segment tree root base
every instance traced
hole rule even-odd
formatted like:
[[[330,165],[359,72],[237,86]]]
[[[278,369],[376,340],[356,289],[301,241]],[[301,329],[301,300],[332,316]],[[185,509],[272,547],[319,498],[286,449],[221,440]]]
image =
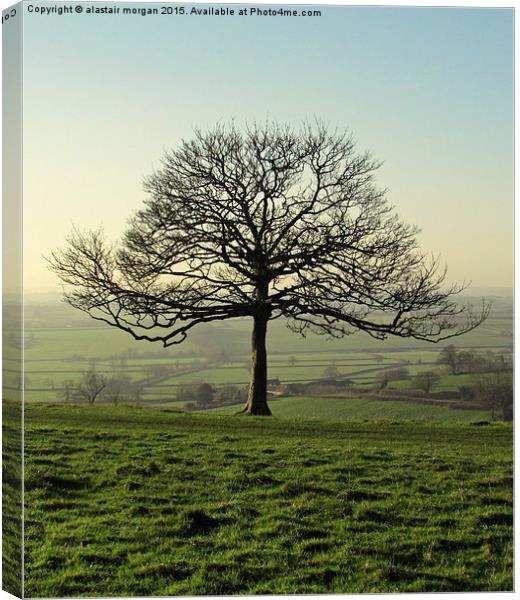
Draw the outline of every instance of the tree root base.
[[[236,413],[236,415],[257,416],[272,416],[272,413],[267,405],[258,407],[253,407],[246,404],[241,410]]]

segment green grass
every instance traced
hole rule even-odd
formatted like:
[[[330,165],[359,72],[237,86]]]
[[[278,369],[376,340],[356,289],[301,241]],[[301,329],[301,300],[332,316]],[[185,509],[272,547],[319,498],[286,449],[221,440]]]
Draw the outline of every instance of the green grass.
[[[22,546],[21,542],[22,534],[22,449],[21,423],[22,419],[22,404],[20,399],[9,399],[4,395],[2,406],[2,530],[2,588],[12,594],[20,597],[22,593]]]
[[[52,383],[60,389],[63,385],[63,381],[71,381],[75,382],[79,381],[85,372],[89,370],[86,365],[84,369],[72,372],[56,373],[36,373],[28,370],[25,374],[29,384],[29,389],[34,388],[47,387],[47,383]],[[147,376],[146,371],[131,370],[123,373],[132,380],[141,380]],[[116,370],[112,371],[101,366],[96,368],[96,372],[103,375],[108,378],[112,376],[120,375],[121,371]]]
[[[27,404],[25,417],[26,591],[27,596],[75,596],[446,591],[512,590],[512,431],[510,425],[442,424],[403,422],[360,422],[179,414],[166,410]]]
[[[107,358],[114,354],[124,352],[131,348],[142,351],[146,348],[134,341],[125,333],[116,329],[108,327],[90,329],[81,328],[59,329],[53,329],[40,331],[36,330],[27,332],[35,335],[34,346],[25,351],[25,360],[32,360],[45,358],[54,360],[75,355],[90,357]]]
[[[478,374],[462,374],[458,375],[442,375],[438,383],[433,386],[432,392],[444,391],[457,392],[462,385],[471,385],[476,383],[478,379]],[[407,390],[418,390],[411,379],[393,381],[388,384],[389,388],[401,390],[404,392]],[[423,365],[422,367],[409,368],[411,376],[419,372],[428,370],[428,367]]]
[[[286,327],[283,320],[270,322],[268,337],[268,347],[273,359],[278,354],[303,358],[307,355],[313,356],[319,353],[325,361],[338,360],[352,353],[377,353],[388,357],[390,349],[397,358],[406,358],[403,351],[410,350],[417,354],[416,360],[422,360],[421,354],[429,355],[434,354],[431,344],[415,340],[392,338],[383,343],[360,333],[340,340],[324,340],[323,336],[309,335],[305,339],[290,332]],[[125,352],[129,350],[142,353],[162,350],[159,345],[135,341],[127,334],[114,328],[107,327],[50,329],[32,329],[28,326],[27,334],[34,334],[34,344],[25,351],[26,360],[49,359],[57,360],[74,355],[79,355],[87,357],[109,358],[113,355]],[[504,330],[497,330],[491,318],[485,325],[464,336],[462,344],[466,347],[493,346],[509,347],[512,343],[512,323],[509,319],[503,326]],[[246,319],[236,319],[226,327],[208,326],[208,331],[213,331],[216,339],[232,340],[231,352],[236,356],[247,355],[250,343],[251,323]],[[201,346],[194,345],[189,339],[180,347],[164,351],[166,356],[170,356],[176,360],[184,352],[200,352]]]
[[[375,400],[363,398],[308,397],[294,397],[271,399],[269,403],[271,410],[276,417],[293,417],[333,419],[338,418],[357,419],[385,419],[468,422],[479,420],[490,419],[490,412],[482,410],[454,409],[443,405],[421,404],[407,401],[389,400]],[[237,412],[237,406],[228,406],[204,411],[225,414],[233,414]]]
[[[458,375],[444,375],[434,389],[437,391],[454,391],[459,389],[463,385],[473,385],[477,383],[479,379],[479,374],[462,374]]]

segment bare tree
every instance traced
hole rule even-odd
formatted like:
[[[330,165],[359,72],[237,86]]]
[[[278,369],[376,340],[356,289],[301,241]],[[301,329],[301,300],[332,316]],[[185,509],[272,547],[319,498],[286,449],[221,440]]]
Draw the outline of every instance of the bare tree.
[[[457,349],[454,345],[450,344],[442,349],[439,353],[437,361],[438,364],[446,365],[449,369],[450,373],[453,375],[457,374],[460,362],[460,357]]]
[[[86,402],[93,405],[108,384],[105,376],[96,373],[94,369],[91,369],[85,372],[77,384],[73,392],[73,398],[78,401],[82,402]]]
[[[73,396],[74,392],[74,381],[70,380],[64,380],[62,383],[62,387],[58,395],[66,402],[70,402]]]
[[[214,398],[214,388],[210,384],[206,383],[202,383],[198,385],[196,392],[196,398],[198,405],[203,407],[207,406],[213,402]]]
[[[491,372],[479,375],[474,389],[477,397],[482,404],[491,411],[492,418],[494,421],[499,413],[503,420],[508,421],[513,420],[514,387],[513,384],[513,370],[508,371],[499,371]]]
[[[405,367],[398,367],[398,368],[387,370],[381,371],[377,378],[379,385],[380,389],[385,389],[391,381],[398,381],[408,379],[410,376],[409,370]]]
[[[440,380],[440,375],[436,371],[432,370],[418,372],[413,378],[412,382],[411,382],[414,387],[422,391],[427,394],[431,392],[434,386],[437,385]]]
[[[135,404],[138,408],[141,404],[142,396],[144,392],[144,387],[140,384],[138,382],[134,382],[131,386],[130,390],[132,399],[134,400]]]
[[[435,341],[466,332],[480,324],[489,311],[485,305],[475,316],[469,306],[458,305],[455,297],[464,287],[445,285],[445,270],[439,269],[438,259],[429,259],[419,250],[416,240],[417,229],[400,221],[373,179],[379,164],[366,153],[358,153],[350,134],[329,130],[321,124],[304,124],[299,131],[271,123],[240,129],[234,125],[220,125],[208,132],[196,131],[193,139],[185,141],[164,156],[161,167],[144,182],[148,197],[143,208],[134,215],[119,246],[108,245],[101,231],[85,233],[75,230],[69,238],[66,247],[53,253],[48,262],[68,287],[65,298],[69,304],[132,335],[137,340],[156,341],[168,346],[182,342],[196,325],[245,316],[253,320],[251,379],[244,413],[270,415],[266,397],[267,366],[266,329],[270,319],[285,317],[291,329],[303,335],[310,330],[338,338],[360,330],[380,340],[390,335]]]
[[[129,398],[132,392],[132,381],[128,375],[118,374],[106,380],[106,385],[103,391],[103,398],[110,402],[116,406],[121,402]]]
[[[322,373],[322,377],[328,379],[335,379],[336,377],[340,376],[340,372],[334,361],[331,361],[324,369]]]

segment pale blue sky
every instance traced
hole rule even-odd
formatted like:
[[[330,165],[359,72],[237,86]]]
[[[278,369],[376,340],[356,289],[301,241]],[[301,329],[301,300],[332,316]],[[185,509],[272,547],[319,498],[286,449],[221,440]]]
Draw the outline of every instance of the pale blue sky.
[[[377,178],[402,217],[422,228],[421,243],[426,250],[443,254],[452,280],[473,280],[475,286],[512,286],[513,239],[513,10],[507,9],[320,7],[322,18],[151,16],[43,16],[25,14],[25,27],[26,289],[51,289],[56,281],[46,270],[41,255],[60,244],[73,223],[89,228],[103,223],[110,237],[119,236],[131,211],[142,202],[141,179],[157,165],[162,153],[198,126],[210,126],[218,120],[273,119],[295,123],[314,116],[352,130],[360,149],[367,149],[384,162]]]

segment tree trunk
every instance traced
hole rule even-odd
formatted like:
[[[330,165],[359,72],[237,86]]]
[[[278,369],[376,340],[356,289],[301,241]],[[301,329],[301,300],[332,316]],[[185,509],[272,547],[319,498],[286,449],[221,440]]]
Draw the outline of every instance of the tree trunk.
[[[250,381],[247,401],[241,413],[246,414],[267,416],[272,414],[267,403],[267,366],[266,337],[267,325],[269,317],[267,313],[262,312],[254,316],[254,324],[252,338],[252,357]]]

